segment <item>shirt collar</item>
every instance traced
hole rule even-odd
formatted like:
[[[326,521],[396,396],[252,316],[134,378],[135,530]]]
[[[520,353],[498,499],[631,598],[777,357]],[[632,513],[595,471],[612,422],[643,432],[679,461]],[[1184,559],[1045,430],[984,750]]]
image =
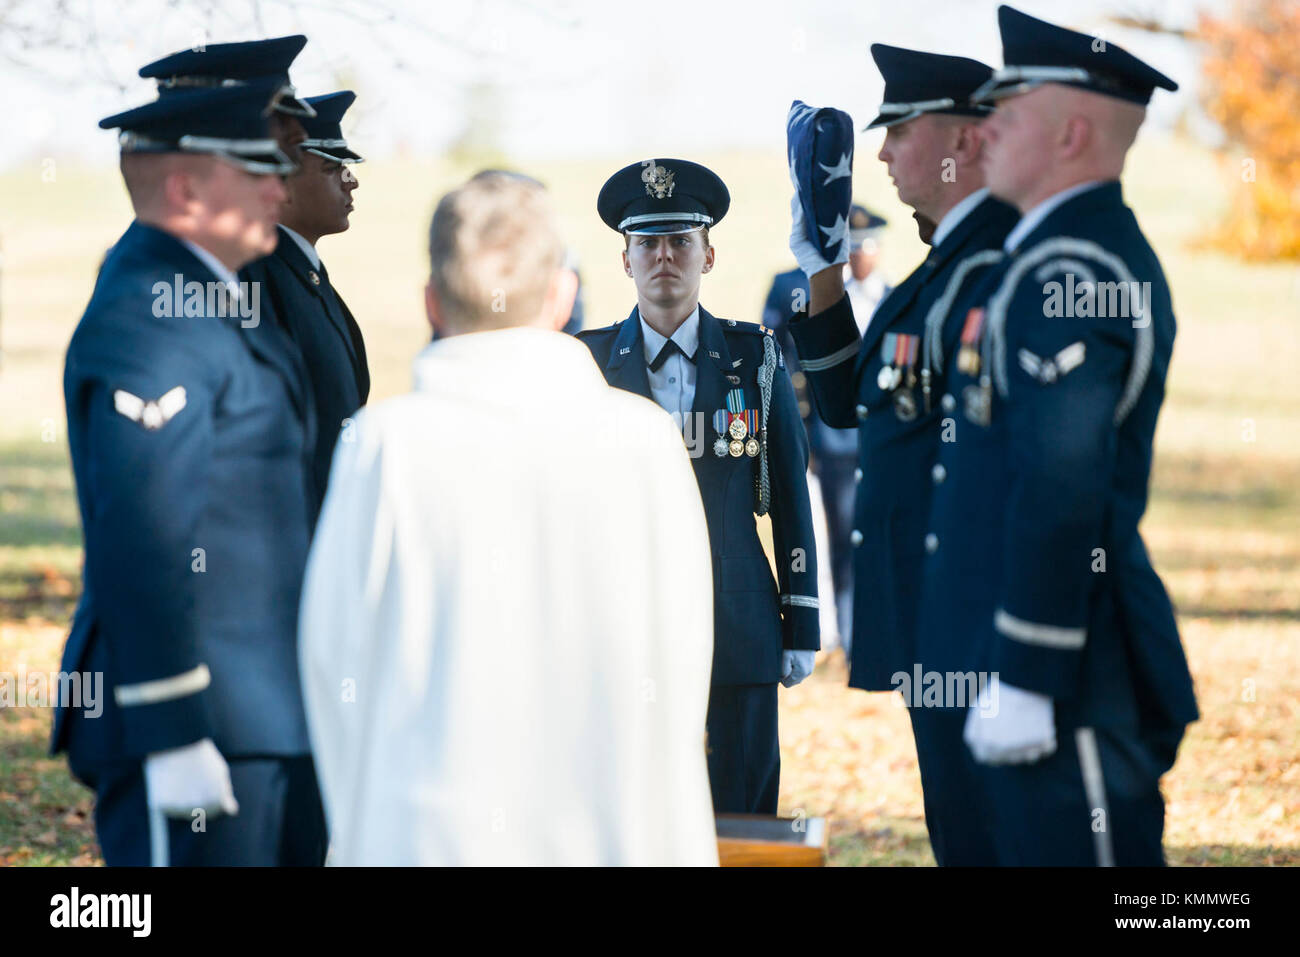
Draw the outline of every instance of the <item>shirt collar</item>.
[[[698,303],[694,310],[675,330],[671,338],[686,356],[695,356],[699,342],[699,308]],[[638,315],[643,335],[643,349],[647,366],[656,358],[668,339],[648,325],[644,319]]]
[[[279,228],[291,237],[301,250],[315,269],[319,270],[321,267],[321,259],[315,248],[303,237],[295,231],[281,223]]]
[[[1075,185],[1059,192],[1044,200],[1024,214],[1004,240],[1004,252],[1013,252],[1028,235],[1052,212],[1067,201],[1084,192],[1104,184],[1104,180],[1094,180]]]
[[[203,247],[187,239],[181,239],[182,244],[200,260],[230,291],[235,297],[239,297],[239,287],[236,274],[223,263],[212,253]]]
[[[960,223],[988,194],[989,190],[985,187],[976,190],[969,194],[952,207],[941,219],[935,229],[931,241],[931,247],[936,248],[947,238]]]

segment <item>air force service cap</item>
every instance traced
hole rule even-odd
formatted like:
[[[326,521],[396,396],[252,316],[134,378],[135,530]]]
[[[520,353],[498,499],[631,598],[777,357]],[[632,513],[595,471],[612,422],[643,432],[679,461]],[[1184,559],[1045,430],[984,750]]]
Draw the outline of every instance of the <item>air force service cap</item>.
[[[216,156],[246,171],[258,174],[288,174],[297,167],[281,150],[268,127],[268,98],[277,81],[263,80],[238,86],[191,89],[160,98],[148,104],[102,119],[98,125],[104,129],[120,128],[119,142],[123,153],[187,153]]]
[[[870,47],[871,54],[885,82],[884,99],[878,110],[878,115],[865,129],[885,128],[906,122],[926,113],[939,113],[964,116],[981,117],[989,114],[992,108],[972,103],[971,94],[989,79],[993,72],[991,67],[977,60],[964,57],[918,51],[876,43]]]
[[[1087,90],[1145,106],[1157,87],[1171,91],[1179,89],[1177,83],[1118,46],[1102,38],[1066,29],[1025,14],[1007,5],[1001,5],[997,11],[1005,66],[994,71],[993,75],[975,94],[976,99],[985,102],[1025,92],[1045,83],[1057,83]]]
[[[628,234],[667,234],[684,232],[712,226],[721,220],[729,208],[730,196],[726,186],[716,174],[700,164],[678,159],[650,159],[624,167],[608,179],[600,191],[596,205],[600,217],[611,229]]]
[[[849,231],[850,249],[855,250],[860,248],[868,241],[876,242],[883,228],[887,224],[887,220],[859,204],[852,204],[848,222]]]
[[[306,102],[315,112],[316,116],[301,120],[308,137],[299,144],[304,151],[344,164],[359,163],[364,161],[360,155],[350,149],[341,131],[342,116],[357,98],[351,90],[332,93],[308,98]]]
[[[308,41],[302,34],[252,41],[212,44],[176,52],[144,66],[139,71],[140,77],[157,80],[160,98],[184,90],[244,85],[257,80],[275,80],[271,104],[274,110],[290,115],[310,117],[315,115],[312,107],[297,97],[289,78],[289,66]]]

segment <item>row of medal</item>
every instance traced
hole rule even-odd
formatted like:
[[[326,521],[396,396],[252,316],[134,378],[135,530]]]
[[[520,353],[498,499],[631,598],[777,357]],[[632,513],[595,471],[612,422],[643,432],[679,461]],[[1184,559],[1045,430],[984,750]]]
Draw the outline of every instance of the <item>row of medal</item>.
[[[913,390],[917,384],[916,361],[920,345],[920,336],[901,333],[888,333],[883,337],[880,356],[882,364],[877,376],[877,384],[882,391],[892,392],[894,411],[900,421],[913,421],[917,415],[917,404]],[[991,418],[991,381],[987,370],[981,370],[980,341],[986,310],[977,307],[969,310],[963,326],[956,363],[958,371],[978,381],[965,387],[962,392],[966,417],[976,424],[987,426]],[[930,372],[928,368],[921,371],[926,412],[930,410]]]
[[[918,335],[891,332],[884,335],[880,352],[882,364],[877,376],[877,384],[882,391],[892,393],[894,412],[901,422],[915,420],[918,411],[914,391],[917,381],[915,366],[921,340]]]
[[[743,389],[737,388],[729,391],[726,398],[727,408],[716,410],[713,419],[713,426],[718,435],[713,447],[715,455],[722,457],[729,455],[736,458],[746,455],[752,458],[759,454],[760,444],[757,437],[759,433],[759,410],[745,408],[745,399]]]
[[[992,388],[987,368],[981,373],[980,341],[986,310],[982,307],[974,307],[968,311],[962,330],[956,364],[958,371],[972,378],[977,378],[978,382],[965,386],[962,393],[965,414],[968,419],[977,425],[988,426],[991,420]]]

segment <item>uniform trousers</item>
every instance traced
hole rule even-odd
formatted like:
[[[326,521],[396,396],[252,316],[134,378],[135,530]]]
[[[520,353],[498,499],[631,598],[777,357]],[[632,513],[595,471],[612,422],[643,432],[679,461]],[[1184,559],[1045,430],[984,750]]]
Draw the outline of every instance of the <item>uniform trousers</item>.
[[[743,813],[776,814],[778,801],[780,760],[777,723],[777,683],[770,684],[735,686],[715,685],[711,687],[706,720],[707,742],[707,763],[715,813]]]

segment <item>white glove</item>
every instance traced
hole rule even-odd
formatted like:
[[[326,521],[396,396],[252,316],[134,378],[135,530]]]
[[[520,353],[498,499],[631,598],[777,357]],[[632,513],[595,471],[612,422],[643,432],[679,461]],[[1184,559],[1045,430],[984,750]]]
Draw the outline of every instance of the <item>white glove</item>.
[[[834,262],[828,262],[823,258],[819,248],[807,238],[802,206],[797,190],[791,201],[792,228],[789,239],[789,246],[803,272],[810,278],[815,274],[836,265],[841,265],[848,260],[848,243],[841,243],[839,254]]]
[[[810,675],[814,668],[816,652],[811,650],[782,650],[782,685],[788,688],[793,687]]]
[[[968,710],[963,737],[977,762],[988,765],[1031,763],[1051,755],[1057,749],[1052,697],[1000,683],[996,674],[979,695],[977,705]]]
[[[202,809],[209,814],[237,814],[239,809],[233,793],[229,767],[211,739],[206,738],[192,744],[147,755],[143,764],[148,807],[172,817],[190,817],[195,809]]]

